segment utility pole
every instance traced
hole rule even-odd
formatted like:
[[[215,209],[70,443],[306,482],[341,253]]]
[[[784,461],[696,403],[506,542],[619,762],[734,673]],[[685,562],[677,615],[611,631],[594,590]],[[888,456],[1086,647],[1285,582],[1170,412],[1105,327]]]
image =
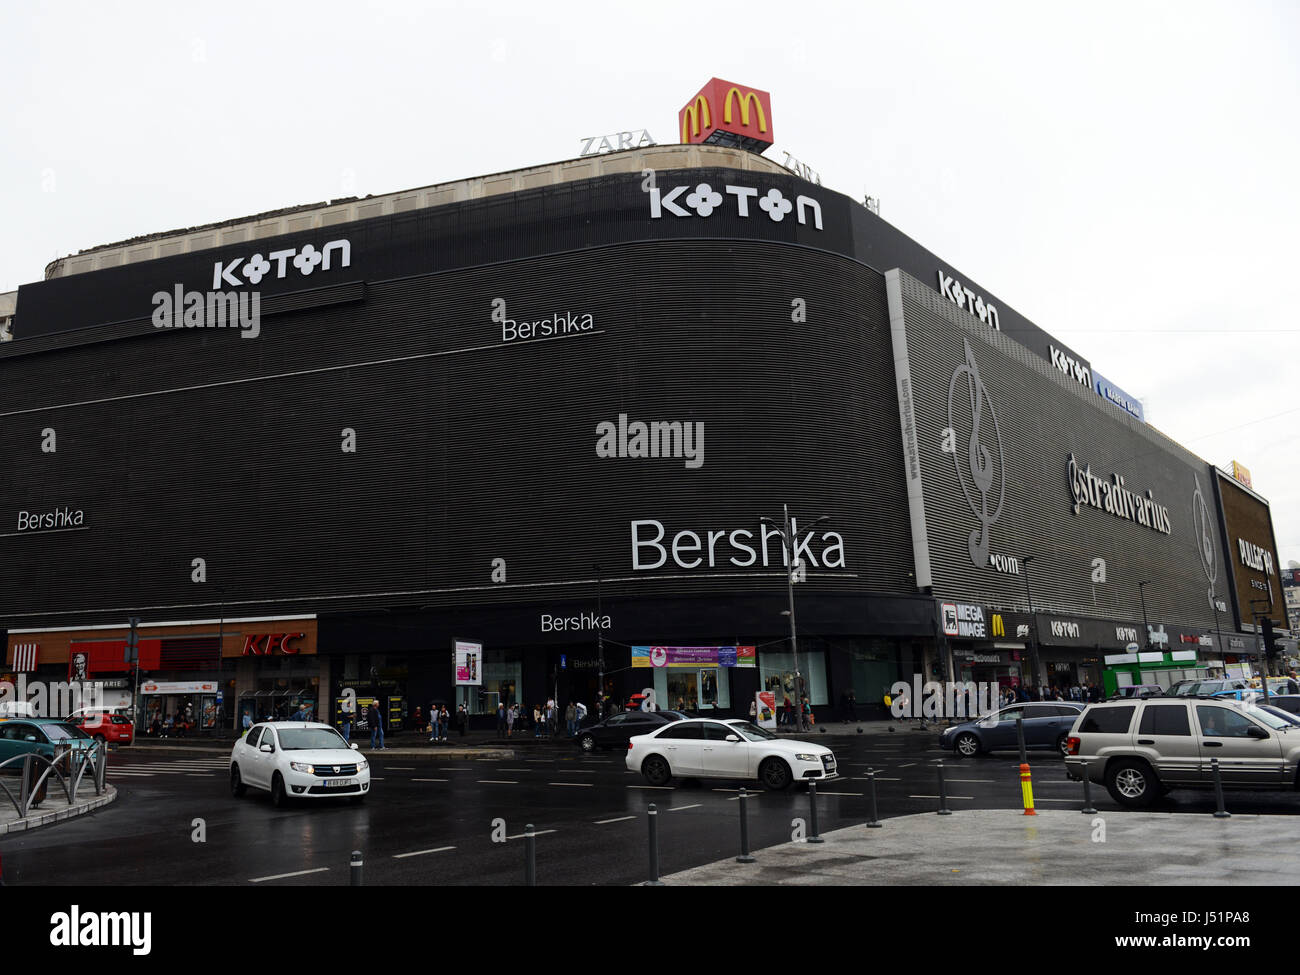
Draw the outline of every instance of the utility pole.
[[[783,526],[780,532],[783,542],[783,549],[786,572],[788,603],[788,613],[790,621],[790,638],[795,676],[795,688],[797,700],[797,729],[801,731],[803,726],[804,708],[803,704],[804,692],[804,683],[799,664],[797,640],[797,629],[793,588],[796,569],[794,562],[795,543],[792,535],[791,518],[787,503],[783,507]],[[809,531],[819,523],[828,520],[828,516],[822,516],[805,529]],[[762,518],[761,523],[772,524],[770,519]]]
[[[1040,682],[1039,687],[1045,678],[1042,672],[1038,648],[1037,623],[1032,601],[1029,573],[1029,563],[1034,560],[1034,555],[1025,555],[1022,560],[1024,566],[1028,609],[1030,617],[1031,637],[1031,661],[1034,673],[1033,679]]]

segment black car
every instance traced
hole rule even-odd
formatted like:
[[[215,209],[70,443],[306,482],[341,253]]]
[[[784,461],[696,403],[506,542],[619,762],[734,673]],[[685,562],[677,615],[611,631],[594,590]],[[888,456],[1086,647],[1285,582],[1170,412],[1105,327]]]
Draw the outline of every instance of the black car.
[[[575,738],[583,752],[589,753],[599,749],[620,748],[625,750],[631,737],[650,733],[667,723],[687,718],[682,712],[661,710],[652,712],[632,711],[615,714],[596,724],[580,729]]]
[[[945,730],[940,737],[940,747],[953,749],[959,756],[970,757],[985,751],[1018,748],[1017,715],[1023,716],[1023,730],[1027,749],[1052,748],[1064,755],[1067,748],[1066,739],[1075,721],[1086,706],[1078,702],[1027,702],[1003,708],[982,718],[955,725]]]

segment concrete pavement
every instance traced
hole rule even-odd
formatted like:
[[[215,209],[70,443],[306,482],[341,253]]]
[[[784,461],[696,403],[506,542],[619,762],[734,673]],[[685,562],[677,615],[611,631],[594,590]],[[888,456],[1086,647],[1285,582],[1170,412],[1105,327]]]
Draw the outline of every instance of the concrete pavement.
[[[0,789],[0,836],[21,832],[83,815],[117,800],[117,790],[112,786],[107,784],[103,795],[96,795],[93,784],[82,783],[71,805],[63,788],[56,780],[47,783],[47,797],[41,804],[33,808],[27,818],[21,818],[14,804],[4,792]],[[8,777],[5,782],[17,795],[19,783],[16,777]]]
[[[664,884],[681,886],[778,885],[890,886],[1055,885],[1086,886],[1123,885],[1295,885],[1300,879],[1300,817],[1238,814],[1223,820],[1204,815],[1114,811],[1085,816],[1076,810],[1041,810],[1034,818],[1010,810],[966,810],[944,817],[931,812],[885,820],[879,830],[856,826],[823,834],[824,844],[793,842],[758,851],[755,864],[740,864],[730,859],[663,877]]]

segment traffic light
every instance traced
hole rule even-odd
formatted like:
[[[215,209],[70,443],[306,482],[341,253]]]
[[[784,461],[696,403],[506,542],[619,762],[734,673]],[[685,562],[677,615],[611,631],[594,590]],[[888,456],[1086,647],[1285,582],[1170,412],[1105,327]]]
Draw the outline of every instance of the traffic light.
[[[1262,620],[1262,632],[1264,643],[1266,658],[1271,659],[1275,658],[1278,653],[1278,648],[1276,643],[1273,622],[1270,618],[1264,617]]]
[[[131,663],[138,659],[138,637],[137,628],[140,622],[140,618],[136,617],[132,617],[128,620],[130,628],[127,635],[126,646],[124,650],[124,663]]]

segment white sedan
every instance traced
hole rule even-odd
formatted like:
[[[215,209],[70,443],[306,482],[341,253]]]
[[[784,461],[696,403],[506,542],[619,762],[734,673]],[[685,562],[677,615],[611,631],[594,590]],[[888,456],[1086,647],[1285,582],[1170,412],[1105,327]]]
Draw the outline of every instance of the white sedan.
[[[786,789],[795,781],[823,780],[838,777],[834,753],[827,747],[802,741],[785,739],[741,719],[724,720],[690,719],[667,724],[651,733],[630,738],[625,760],[628,771],[639,771],[650,785],[664,786],[673,778],[725,778],[760,781],[766,789],[774,791]]]
[[[350,797],[354,802],[360,802],[369,791],[370,773],[367,760],[358,754],[356,744],[349,745],[336,730],[327,724],[291,721],[256,724],[234,745],[231,755],[230,775],[231,791],[235,797],[242,797],[249,786],[269,791],[274,805],[283,807],[290,798]]]

